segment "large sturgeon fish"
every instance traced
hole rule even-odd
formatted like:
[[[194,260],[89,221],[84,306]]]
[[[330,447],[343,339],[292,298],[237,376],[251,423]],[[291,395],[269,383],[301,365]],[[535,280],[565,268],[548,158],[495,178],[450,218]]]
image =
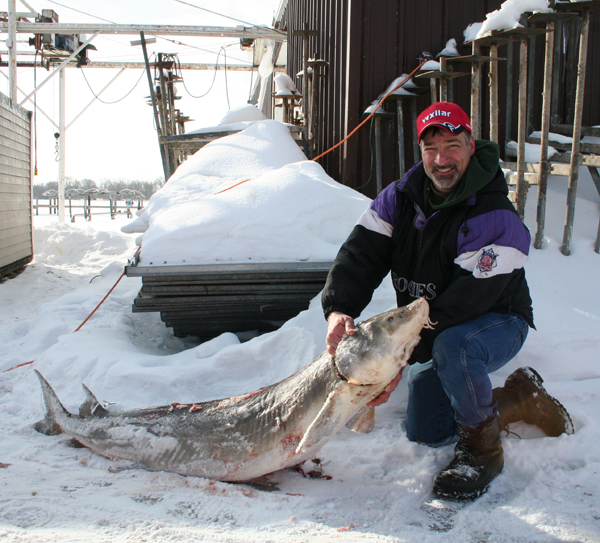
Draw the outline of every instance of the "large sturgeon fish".
[[[146,468],[225,481],[241,481],[254,479],[271,472],[299,464],[311,458],[345,424],[359,432],[368,431],[374,423],[373,410],[368,404],[383,391],[405,365],[418,341],[423,327],[431,327],[428,303],[421,298],[407,306],[382,313],[358,324],[356,334],[342,338],[334,357],[324,351],[316,360],[285,380],[251,393],[214,401],[183,405],[179,404],[122,411],[106,410],[84,384],[87,398],[80,408],[79,415],[69,414],[49,384],[37,370],[47,410],[46,417],[34,426],[38,431],[51,435],[63,432],[102,456],[135,461]]]

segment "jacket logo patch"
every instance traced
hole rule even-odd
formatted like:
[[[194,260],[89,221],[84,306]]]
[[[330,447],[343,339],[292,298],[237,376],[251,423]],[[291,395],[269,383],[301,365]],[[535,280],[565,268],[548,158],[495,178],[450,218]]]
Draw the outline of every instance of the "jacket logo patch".
[[[491,272],[493,268],[497,267],[497,258],[499,255],[494,252],[493,248],[486,250],[484,249],[482,254],[479,259],[478,263],[476,267],[482,273],[487,273]]]

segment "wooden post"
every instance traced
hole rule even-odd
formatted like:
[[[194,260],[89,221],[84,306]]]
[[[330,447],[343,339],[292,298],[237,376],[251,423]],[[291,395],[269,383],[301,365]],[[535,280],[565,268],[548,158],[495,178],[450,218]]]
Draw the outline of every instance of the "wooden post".
[[[444,102],[448,102],[448,78],[443,76],[440,79],[440,101]],[[447,70],[447,62],[446,58],[442,56],[440,59],[440,70],[441,74],[445,74]]]
[[[582,156],[579,151],[580,145],[582,118],[587,50],[589,31],[590,10],[583,7],[582,16],[579,49],[579,56],[577,72],[577,80],[573,132],[573,139],[571,159],[569,170],[569,184],[567,196],[567,211],[563,239],[563,243],[561,247],[561,251],[565,256],[569,256],[571,252],[570,248],[571,242],[574,218],[579,168]]]
[[[511,40],[507,45],[507,64],[506,71],[507,69],[506,82],[506,113],[505,136],[505,143],[512,140],[512,126],[513,104],[513,92],[514,52],[514,46]]]
[[[376,170],[376,187],[377,195],[380,194],[383,189],[382,170],[382,162],[381,139],[381,116],[376,114],[374,115],[375,121],[375,148]]]
[[[553,65],[554,67],[552,81],[552,103],[551,122],[557,124],[563,120],[558,114],[559,88],[561,84],[560,72],[561,68],[560,64],[561,56],[561,50],[562,44],[564,23],[561,21],[557,21],[555,28],[555,34],[558,38],[554,40],[554,50]]]
[[[568,40],[565,63],[564,70],[565,68],[565,109],[564,122],[567,124],[574,124],[573,103],[574,102],[573,95],[576,84],[577,77],[575,73],[576,67],[575,53],[576,47],[576,30],[577,18],[573,18],[569,22]]]
[[[528,137],[534,129],[533,124],[533,114],[535,98],[534,96],[535,58],[535,47],[536,37],[532,36],[528,41],[528,80],[529,82],[527,90],[527,128],[526,133]]]
[[[493,59],[497,58],[498,50],[498,46],[493,43],[490,47],[489,57],[490,55],[489,78],[490,100],[490,140],[499,143],[498,114],[499,109],[498,104],[498,61]]]
[[[553,76],[554,38],[555,22],[549,22],[546,27],[549,31],[546,35],[544,77],[544,83],[542,113],[541,138],[540,171],[538,183],[538,197],[536,223],[536,233],[534,243],[535,249],[541,249],[543,245],[545,222],[547,183],[550,166],[547,155],[548,145],[548,136],[550,124],[552,97],[551,93]]]
[[[481,62],[472,62],[471,73],[471,108],[470,115],[472,130],[472,136],[476,139],[480,139],[481,135],[481,108],[480,99],[481,77]],[[472,55],[478,57],[480,54],[480,45],[474,40],[472,44]]]
[[[304,115],[303,123],[304,133],[304,152],[309,159],[311,155],[309,143],[311,119],[311,95],[309,81],[309,38],[318,36],[318,32],[313,30],[308,30],[308,24],[304,22],[303,30],[297,30],[293,31],[293,36],[301,36],[303,45],[303,70],[302,89],[303,105],[302,107]]]
[[[396,100],[397,118],[397,132],[398,142],[399,164],[399,178],[402,179],[404,175],[405,171],[405,158],[404,154],[405,150],[404,125],[403,102],[400,98]]]
[[[416,125],[417,113],[417,109],[416,100],[410,100],[411,110],[411,116],[413,139],[413,154],[414,162],[412,163],[417,163],[420,159],[420,148],[417,140]]]
[[[150,94],[154,115],[154,119],[158,137],[161,156],[165,178],[165,183],[167,182],[172,172],[169,171],[169,166],[165,148],[161,141],[162,130],[159,118],[158,109],[150,68],[148,57],[144,32],[142,31],[140,35],[143,54],[146,68],[146,72],[148,81]]]
[[[437,85],[436,78],[430,78],[430,85],[431,99],[432,103],[434,103],[438,102],[437,89]]]
[[[527,87],[528,71],[527,67],[528,63],[528,41],[527,37],[523,37],[520,41],[519,83],[518,125],[518,146],[517,169],[516,208],[519,217],[523,220],[524,216],[526,196],[528,189],[528,182],[525,178],[524,174],[525,166],[525,145],[527,125]]]

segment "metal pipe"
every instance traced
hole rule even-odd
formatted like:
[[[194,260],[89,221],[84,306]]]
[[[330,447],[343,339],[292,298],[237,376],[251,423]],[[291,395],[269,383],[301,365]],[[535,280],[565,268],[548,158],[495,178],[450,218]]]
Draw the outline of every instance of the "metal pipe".
[[[17,103],[17,60],[16,27],[17,22],[16,17],[16,0],[8,0],[8,38],[6,43],[9,53],[9,97],[13,103]]]
[[[148,25],[106,24],[52,23],[45,23],[17,22],[16,32],[31,34],[58,34],[63,35],[99,33],[113,35],[138,35],[143,32],[156,36],[166,35],[210,37],[217,38],[260,38],[278,41],[287,41],[287,34],[283,31],[259,27],[227,27],[184,25]],[[0,23],[0,33],[8,33],[8,23]]]
[[[58,198],[58,221],[63,224],[65,217],[65,186],[66,182],[65,177],[66,166],[65,162],[66,154],[66,137],[65,118],[66,88],[65,73],[64,68],[59,71],[59,160]]]

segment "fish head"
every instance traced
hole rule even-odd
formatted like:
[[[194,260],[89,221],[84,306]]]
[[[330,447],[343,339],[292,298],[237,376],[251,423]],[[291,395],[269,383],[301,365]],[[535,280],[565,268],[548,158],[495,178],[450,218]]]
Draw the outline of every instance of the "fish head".
[[[362,385],[387,385],[407,363],[414,348],[420,342],[420,333],[423,327],[430,327],[428,303],[424,298],[420,298],[408,305],[384,312],[360,323],[356,326],[357,332],[342,339],[337,347],[334,359],[338,373],[351,384]]]

